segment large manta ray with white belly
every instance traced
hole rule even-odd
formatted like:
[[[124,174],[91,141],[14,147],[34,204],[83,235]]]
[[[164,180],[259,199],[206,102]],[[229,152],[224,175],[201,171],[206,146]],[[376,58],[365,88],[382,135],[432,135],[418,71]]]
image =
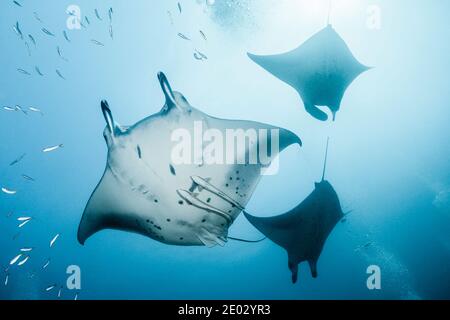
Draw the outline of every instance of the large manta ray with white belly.
[[[78,240],[82,245],[92,235],[103,229],[115,229],[139,233],[166,244],[188,246],[207,246],[224,245],[228,238],[228,229],[250,199],[261,177],[261,170],[283,150],[293,144],[301,144],[299,137],[290,131],[270,125],[249,121],[225,120],[212,117],[192,107],[181,93],[172,91],[165,74],[159,73],[158,76],[166,101],[161,111],[129,127],[122,127],[115,122],[107,102],[103,100],[101,107],[107,124],[104,135],[108,148],[107,164],[103,176],[89,200],[80,223],[78,233]],[[276,139],[269,133],[264,140],[261,135],[238,149],[231,162],[211,164],[196,160],[189,164],[174,164],[174,148],[173,133],[180,129],[195,136],[196,125],[200,124],[213,133],[209,138],[213,140],[214,136],[226,135],[227,130],[255,131],[270,133],[277,132]],[[259,156],[256,162],[250,161],[249,155],[262,149],[274,145],[279,147],[272,150],[268,162],[262,161]]]

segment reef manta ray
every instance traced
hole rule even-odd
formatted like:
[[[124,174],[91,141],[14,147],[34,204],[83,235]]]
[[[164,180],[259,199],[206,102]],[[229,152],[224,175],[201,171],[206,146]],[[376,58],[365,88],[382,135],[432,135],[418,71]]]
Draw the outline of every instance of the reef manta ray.
[[[328,26],[317,33],[299,47],[289,52],[276,55],[263,56],[247,54],[253,61],[272,74],[297,90],[303,100],[306,111],[315,118],[322,121],[328,120],[328,115],[317,106],[327,106],[332,112],[334,122],[345,92],[350,85],[360,74],[369,69],[357,61],[344,41],[329,23]]]
[[[288,255],[288,266],[292,273],[292,282],[296,284],[298,276],[298,266],[302,261],[307,261],[310,266],[312,277],[317,278],[317,263],[324,246],[326,240],[336,225],[344,216],[337,193],[329,182],[325,180],[325,175],[326,159],[321,183],[315,183],[315,190],[302,202],[298,206],[286,213],[275,217],[256,217],[251,215],[244,211],[244,214],[251,224],[272,241],[286,250]],[[328,152],[328,142],[327,144],[327,154]]]
[[[269,160],[273,160],[279,152],[294,144],[302,145],[300,138],[290,131],[269,125],[250,121],[228,120],[214,118],[192,107],[181,93],[173,92],[164,73],[158,73],[158,79],[167,101],[161,111],[129,127],[121,127],[114,121],[112,113],[106,101],[102,101],[101,106],[107,124],[104,135],[108,148],[107,164],[102,178],[88,201],[78,229],[78,240],[82,245],[93,234],[104,229],[115,229],[139,233],[166,244],[207,246],[224,245],[227,240],[228,229],[250,199],[261,177],[261,169],[269,164],[260,162],[251,163],[247,154],[256,148],[264,148],[271,145],[271,134],[264,140],[260,135],[251,147],[249,142],[244,149],[236,151],[235,160],[230,164],[208,164],[194,162],[190,164],[173,164],[173,132],[181,128],[194,135],[195,124],[200,122],[204,127],[223,133],[228,129],[243,130],[276,130],[279,134],[278,140],[279,144],[278,150],[273,150]],[[245,161],[238,162],[244,156]]]

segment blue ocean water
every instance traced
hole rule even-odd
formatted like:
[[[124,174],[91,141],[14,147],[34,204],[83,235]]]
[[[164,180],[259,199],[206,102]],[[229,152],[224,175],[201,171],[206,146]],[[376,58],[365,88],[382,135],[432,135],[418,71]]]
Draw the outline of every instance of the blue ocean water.
[[[450,162],[448,73],[450,69],[448,36],[450,28],[447,16],[450,6],[447,1],[421,1],[335,0],[332,5],[331,22],[361,62],[374,68],[357,79],[346,93],[336,122],[320,123],[308,115],[295,91],[260,68],[247,57],[246,52],[265,54],[284,52],[296,47],[325,26],[329,1],[283,0],[212,1],[181,0],[181,14],[176,1],[45,1],[17,0],[21,7],[9,0],[0,3],[0,35],[1,51],[0,106],[19,107],[28,112],[0,110],[0,186],[17,194],[0,193],[0,299],[98,299],[450,299]],[[216,117],[262,121],[290,129],[303,139],[303,149],[290,148],[281,155],[280,173],[262,179],[246,210],[258,216],[273,216],[293,208],[310,193],[321,176],[326,138],[331,137],[327,178],[334,186],[346,211],[351,211],[345,223],[339,223],[329,237],[319,262],[319,277],[312,280],[307,265],[300,265],[299,283],[292,285],[285,252],[270,241],[253,244],[230,241],[225,247],[214,248],[169,246],[138,235],[117,231],[101,231],[83,246],[77,242],[76,233],[86,202],[102,174],[106,159],[106,148],[102,134],[105,124],[100,109],[100,101],[107,98],[119,123],[128,125],[160,110],[165,101],[155,75],[164,70],[175,89],[183,92],[194,106]],[[230,230],[230,235],[255,240],[261,236],[241,215]],[[366,268],[375,264],[381,268],[381,290],[368,290]],[[71,4],[80,8],[84,27],[68,30],[66,10]],[[81,271],[81,290],[68,290],[66,267],[77,265]],[[25,247],[33,247],[26,264],[9,266],[10,262]],[[31,221],[19,229],[18,217],[32,217]],[[375,10],[379,15],[379,24],[375,27],[369,23]],[[53,152],[43,153],[42,149],[61,144],[65,146]],[[209,58],[202,62],[194,58],[195,49]],[[12,29],[18,21],[23,39]],[[49,244],[56,234],[60,235],[51,248]],[[17,164],[9,165],[22,155],[26,155]],[[32,111],[29,107],[39,108],[43,114]],[[113,8],[111,22],[108,16],[109,8]],[[185,35],[190,41],[180,38],[177,33]],[[101,20],[93,13],[97,7]],[[43,27],[55,35],[44,34]],[[108,32],[111,23],[113,40]],[[70,41],[64,40],[64,29]],[[48,268],[41,268],[50,259]]]

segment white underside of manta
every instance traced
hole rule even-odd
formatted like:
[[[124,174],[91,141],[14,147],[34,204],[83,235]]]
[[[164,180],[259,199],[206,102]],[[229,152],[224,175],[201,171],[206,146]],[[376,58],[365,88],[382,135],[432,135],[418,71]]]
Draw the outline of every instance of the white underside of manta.
[[[245,163],[237,164],[173,164],[172,152],[174,145],[171,134],[176,130],[182,128],[192,133],[196,122],[201,122],[204,128],[217,130],[223,133],[228,129],[279,130],[279,152],[293,144],[301,144],[300,139],[290,131],[265,124],[248,121],[225,120],[212,117],[192,107],[180,93],[173,92],[164,74],[160,73],[159,78],[167,103],[160,112],[145,119],[130,127],[121,127],[115,123],[107,103],[102,101],[102,108],[107,124],[104,134],[108,147],[107,165],[102,178],[87,203],[78,231],[78,241],[83,244],[91,236],[102,229],[116,229],[138,233],[167,244],[175,245],[212,246],[225,244],[228,236],[228,229],[249,201],[261,177],[262,162],[249,163],[247,157]],[[258,136],[256,147],[266,147],[271,141],[261,141]],[[246,146],[245,153],[250,152],[250,148],[255,146]],[[273,159],[279,154],[273,153],[269,159]]]

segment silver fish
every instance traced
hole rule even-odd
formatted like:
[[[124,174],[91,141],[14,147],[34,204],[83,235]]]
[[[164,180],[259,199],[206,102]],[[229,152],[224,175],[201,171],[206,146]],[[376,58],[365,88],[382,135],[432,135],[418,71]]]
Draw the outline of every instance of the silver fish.
[[[64,29],[63,34],[63,35],[67,42],[71,42],[66,31]]]
[[[34,45],[35,46],[36,46],[36,42],[34,38],[30,33],[28,36],[28,37],[30,40]]]
[[[28,115],[28,112],[21,107],[22,106],[16,105],[15,107],[16,111],[20,111],[26,115]]]
[[[23,255],[24,254],[19,254],[13,258],[10,262],[10,265],[14,265]]]
[[[16,219],[19,221],[27,221],[33,219],[30,217],[20,217]]]
[[[13,166],[17,164],[25,158],[26,154],[27,153],[25,153],[21,155],[16,159],[9,164],[9,166]],[[14,110],[16,110],[15,108]]]
[[[104,44],[94,39],[92,39],[91,42],[96,45],[100,46],[104,46]]]
[[[26,256],[23,260],[18,263],[18,266],[22,266],[23,265],[29,260],[29,256]]]
[[[5,278],[4,285],[7,286],[9,281],[9,274],[6,274]]]
[[[20,224],[19,224],[18,228],[21,228],[27,224],[32,220],[30,219],[31,220],[27,220],[23,222]]]
[[[42,151],[45,153],[51,152],[61,148],[63,148],[63,144],[60,144],[55,146],[44,148]]]
[[[113,8],[111,7],[108,12],[109,20],[112,21],[113,13]]]
[[[33,107],[29,107],[29,110],[36,113],[41,113],[39,114],[44,115],[42,111],[40,109]]]
[[[188,41],[192,40],[191,39],[184,35],[185,34],[179,33],[178,32],[178,36],[183,39]]]
[[[49,259],[47,259],[47,260],[43,266],[42,269],[46,269],[49,265],[51,260]]]
[[[59,238],[60,234],[57,234],[57,236],[56,234],[50,242],[50,248],[53,247],[53,246],[58,238]]]
[[[26,248],[21,248],[20,251],[23,252],[30,252],[34,249],[31,247],[24,247]]]
[[[40,29],[47,35],[55,37],[53,36],[55,36],[54,33],[53,33],[47,29],[45,28]]]
[[[2,187],[1,189],[3,193],[10,195],[14,195],[18,192],[17,191],[8,189],[9,188]]]
[[[61,48],[58,46],[57,47],[57,52],[59,57],[63,60],[67,62],[68,62],[68,59],[63,56]]]
[[[57,286],[55,285],[51,285],[49,286],[44,290],[47,292],[51,291],[52,290]]]
[[[35,66],[35,70],[38,75],[43,76],[44,76],[39,67]]]
[[[17,70],[18,72],[28,76],[31,76],[31,74],[27,71],[23,69],[19,68]]]
[[[26,180],[31,181],[35,181],[35,179],[27,175],[23,174],[22,173],[22,177]]]
[[[204,61],[202,60],[208,60],[208,57],[199,51],[197,49],[195,53],[194,52],[194,57],[198,60]]]
[[[17,23],[13,26],[13,29],[18,36],[23,40],[23,36],[22,32],[20,28],[19,22],[15,22]]]
[[[170,10],[167,11],[167,12],[171,26],[172,25],[173,27],[174,23],[174,22],[172,14]]]
[[[200,31],[199,31],[204,40],[207,41],[207,38],[205,34],[201,29]]]
[[[7,111],[18,111],[16,109],[8,106],[4,106],[3,109]]]
[[[66,80],[64,76],[62,74],[58,69],[56,69],[56,73],[61,79]]]
[[[28,56],[30,56],[31,58],[32,53],[31,55],[31,50],[29,45],[28,42],[25,41],[25,45],[27,49]]]
[[[98,9],[95,9],[94,11],[97,18],[97,19],[101,21],[102,19],[100,16]]]
[[[39,16],[37,12],[34,12],[33,14],[36,20],[40,22],[42,22],[42,21]]]

